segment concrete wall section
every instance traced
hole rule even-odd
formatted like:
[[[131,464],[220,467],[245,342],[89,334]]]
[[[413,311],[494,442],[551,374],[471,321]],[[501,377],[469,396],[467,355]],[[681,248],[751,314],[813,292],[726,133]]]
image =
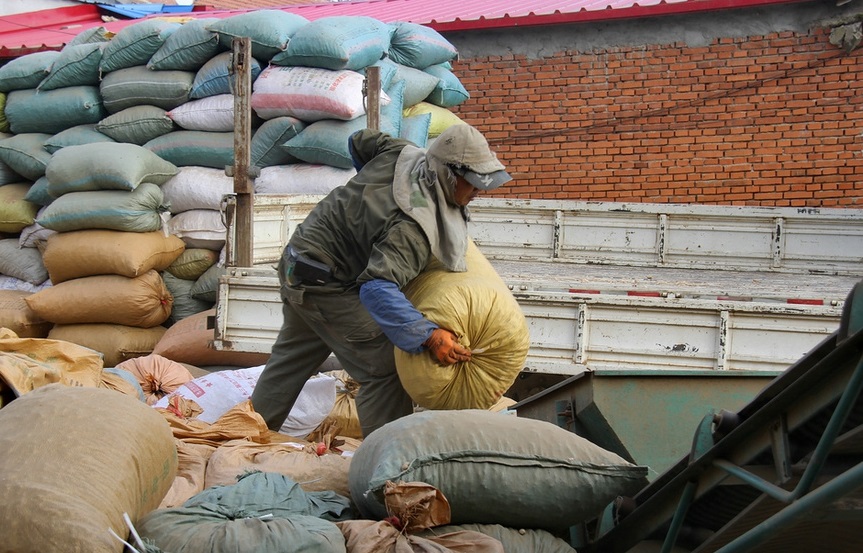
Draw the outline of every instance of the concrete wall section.
[[[863,207],[863,67],[860,48],[849,53],[831,44],[829,21],[854,15],[857,5],[837,7],[831,3],[805,2],[767,8],[745,9],[640,20],[446,34],[461,54],[453,69],[471,93],[471,99],[452,110],[462,119],[482,129],[516,178],[515,183],[494,195],[533,198],[784,206]]]

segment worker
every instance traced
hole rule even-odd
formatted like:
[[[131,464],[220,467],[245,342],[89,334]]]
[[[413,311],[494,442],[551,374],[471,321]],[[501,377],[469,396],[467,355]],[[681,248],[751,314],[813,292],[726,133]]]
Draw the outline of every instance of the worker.
[[[388,422],[413,412],[413,402],[402,386],[396,370],[394,346],[410,354],[431,355],[443,366],[468,361],[472,353],[458,342],[459,336],[425,318],[402,292],[403,287],[423,271],[433,256],[449,271],[466,271],[468,204],[481,192],[495,189],[512,179],[481,133],[469,124],[458,124],[445,129],[427,150],[371,128],[355,132],[348,141],[357,175],[322,199],[293,233],[279,263],[283,321],[269,359],[250,398],[253,406],[273,431],[281,429],[305,383],[332,353],[359,386],[355,404],[364,437]]]

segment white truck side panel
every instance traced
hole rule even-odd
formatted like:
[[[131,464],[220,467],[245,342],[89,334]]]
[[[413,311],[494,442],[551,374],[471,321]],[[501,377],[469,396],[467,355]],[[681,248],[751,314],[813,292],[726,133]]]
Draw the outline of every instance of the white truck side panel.
[[[863,211],[601,203],[485,199],[471,203],[470,236],[510,286],[526,317],[532,340],[525,371],[573,375],[582,370],[782,371],[838,328],[843,299],[863,274]],[[233,235],[228,233],[228,273],[221,281],[217,306],[215,348],[268,353],[282,324],[281,303],[275,266],[290,235],[321,196],[256,196],[252,248],[255,267],[232,267]],[[799,297],[812,303],[789,303]],[[228,208],[229,230],[234,225]]]

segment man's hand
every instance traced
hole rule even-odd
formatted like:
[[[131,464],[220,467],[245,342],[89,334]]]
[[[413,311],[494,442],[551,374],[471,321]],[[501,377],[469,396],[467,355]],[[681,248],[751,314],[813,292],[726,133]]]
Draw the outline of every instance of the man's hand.
[[[440,364],[447,365],[451,365],[457,362],[469,361],[471,357],[471,351],[458,343],[456,335],[450,331],[439,328],[432,331],[431,335],[424,344]]]

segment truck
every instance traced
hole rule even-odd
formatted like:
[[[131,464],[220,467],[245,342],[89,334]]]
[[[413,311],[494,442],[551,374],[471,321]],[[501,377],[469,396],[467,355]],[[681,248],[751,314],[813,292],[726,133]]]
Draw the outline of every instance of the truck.
[[[863,214],[860,210],[597,202],[485,198],[472,201],[469,235],[512,292],[521,307],[529,328],[530,346],[523,369],[506,396],[518,402],[574,376],[590,374],[585,410],[594,411],[616,435],[639,434],[643,416],[622,406],[649,397],[663,411],[660,439],[670,446],[661,450],[644,443],[632,446],[634,460],[650,465],[657,474],[690,445],[692,424],[701,418],[706,405],[740,408],[766,384],[838,328],[845,297],[863,273]],[[236,206],[231,196],[226,198],[226,272],[220,281],[214,326],[214,349],[268,354],[282,324],[282,313],[276,264],[290,235],[322,196],[296,195],[255,195],[252,204],[252,249],[248,266],[237,266]]]

